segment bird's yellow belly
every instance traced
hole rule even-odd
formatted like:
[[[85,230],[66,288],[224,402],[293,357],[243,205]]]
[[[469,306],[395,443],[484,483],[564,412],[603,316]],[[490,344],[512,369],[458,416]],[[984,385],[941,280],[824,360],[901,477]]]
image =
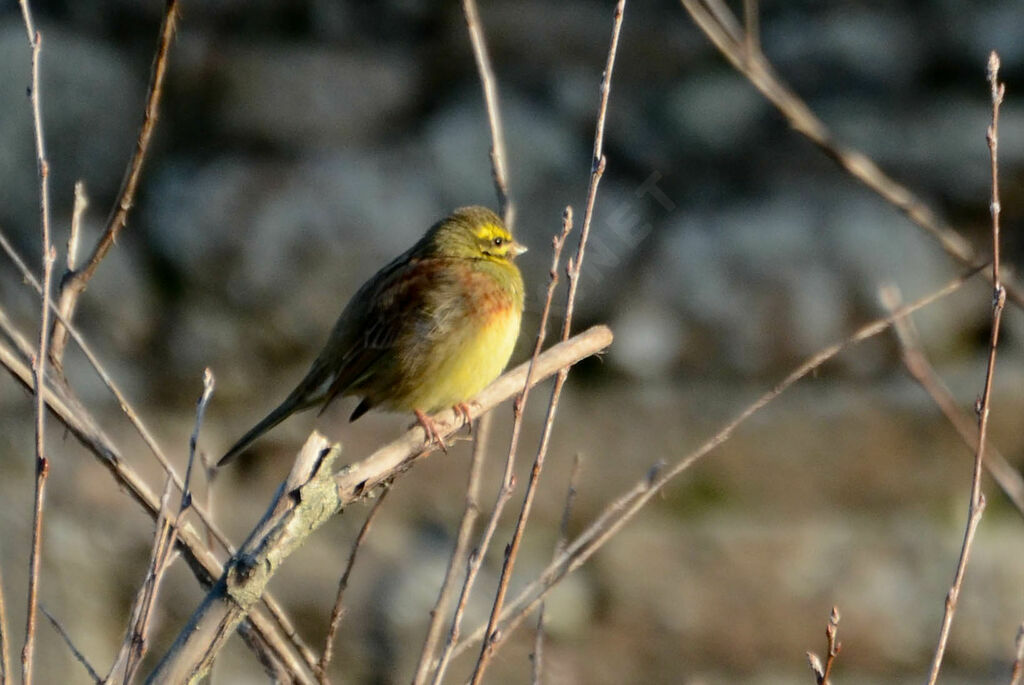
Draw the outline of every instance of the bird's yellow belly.
[[[455,405],[471,398],[482,390],[502,373],[512,353],[518,336],[521,313],[513,307],[508,307],[504,311],[491,316],[486,324],[470,327],[459,341],[446,341],[445,346],[451,349],[438,356],[424,376],[433,380],[410,394],[405,409],[418,409],[430,412]]]

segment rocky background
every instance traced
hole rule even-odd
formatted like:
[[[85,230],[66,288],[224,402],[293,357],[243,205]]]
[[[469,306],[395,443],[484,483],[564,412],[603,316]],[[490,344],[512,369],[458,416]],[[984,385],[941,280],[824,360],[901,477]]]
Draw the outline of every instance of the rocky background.
[[[200,445],[213,458],[300,379],[345,301],[359,284],[453,206],[494,203],[481,92],[458,3],[184,0],[155,142],[129,224],[83,298],[76,321],[165,447],[183,462],[204,366],[218,378]],[[808,143],[715,50],[679,5],[665,0],[627,6],[607,123],[607,162],[581,287],[578,326],[608,321],[618,337],[606,358],[581,365],[569,379],[546,475],[513,585],[532,579],[551,554],[573,453],[585,457],[573,532],[658,461],[679,459],[808,355],[880,314],[878,285],[896,282],[908,300],[935,290],[959,271],[933,241]],[[838,677],[844,684],[920,681],[931,657],[962,534],[970,479],[969,451],[903,369],[891,334],[845,353],[779,399],[677,482],[551,597],[545,663],[548,682],[813,683],[803,652],[824,650],[823,628],[833,603],[843,611]],[[983,71],[989,50],[1000,51],[1007,88],[1000,146],[1006,260],[1020,261],[1024,192],[1023,7],[1013,0],[871,3],[762,1],[762,48],[779,73],[843,141],[866,152],[984,250],[989,239],[988,90]],[[612,3],[585,0],[486,0],[480,8],[500,86],[518,238],[533,248],[522,260],[530,294],[518,362],[537,329],[552,236],[567,203],[581,216]],[[162,5],[155,0],[33,1],[44,40],[42,91],[58,246],[66,235],[74,180],[84,179],[91,199],[85,245],[99,234],[134,144]],[[467,442],[428,460],[396,485],[353,575],[334,671],[337,682],[408,682],[461,509],[469,449]],[[152,525],[54,422],[41,599],[101,672],[113,657],[150,552]],[[1004,683],[1024,609],[1021,517],[989,482],[989,501],[952,634],[943,683]],[[345,401],[321,416],[289,420],[213,483],[209,495],[223,525],[239,539],[253,525],[312,426],[340,439],[353,460],[402,431],[408,418],[373,414],[350,427]],[[0,228],[34,264],[39,263],[37,185],[26,84],[29,52],[18,7],[0,7]],[[16,647],[20,647],[32,482],[32,404],[16,383],[0,380],[0,565]],[[930,354],[966,411],[982,386],[991,290],[977,280],[914,318]],[[321,642],[338,575],[364,512],[349,509],[296,556],[272,585],[313,645]],[[993,403],[991,436],[1012,462],[1020,465],[1024,316],[1009,307]],[[67,368],[73,384],[140,468],[158,478],[149,455],[76,350]],[[155,653],[171,639],[201,595],[187,570],[175,566],[162,597]],[[40,682],[81,682],[84,673],[45,623],[38,648]],[[38,306],[7,259],[0,262],[2,310],[31,333]],[[521,682],[529,676],[530,629],[493,664],[491,682]],[[261,672],[237,639],[219,665],[215,682],[259,682]],[[484,503],[492,502],[511,411],[499,410]],[[481,621],[501,559],[495,553],[466,627]],[[528,414],[522,460],[527,461],[542,420],[542,391]]]

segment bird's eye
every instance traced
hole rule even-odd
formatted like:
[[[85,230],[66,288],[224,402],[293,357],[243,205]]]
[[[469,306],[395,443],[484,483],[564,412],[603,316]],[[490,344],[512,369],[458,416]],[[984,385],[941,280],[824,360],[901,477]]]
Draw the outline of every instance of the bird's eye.
[[[492,242],[495,247],[499,247],[504,243],[504,239],[501,237],[495,237]]]

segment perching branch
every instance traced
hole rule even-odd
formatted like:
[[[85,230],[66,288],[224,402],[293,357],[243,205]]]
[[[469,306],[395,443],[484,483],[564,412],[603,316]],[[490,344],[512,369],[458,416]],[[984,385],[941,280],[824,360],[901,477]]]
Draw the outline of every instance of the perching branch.
[[[225,570],[149,679],[149,682],[195,682],[207,671],[233,630],[260,598],[267,584],[281,564],[308,536],[345,506],[368,497],[377,487],[399,476],[435,449],[436,442],[427,443],[423,427],[415,426],[403,436],[364,459],[344,467],[335,475],[329,474],[329,466],[340,451],[340,445],[328,449],[326,440],[316,432],[311,435],[271,508],[227,565]],[[606,326],[596,326],[570,340],[552,347],[538,358],[535,373],[537,382],[606,348],[611,343],[612,333]],[[525,381],[528,364],[523,364],[497,379],[468,405],[471,420],[513,396]],[[450,409],[432,417],[443,438],[461,427],[461,417]]]

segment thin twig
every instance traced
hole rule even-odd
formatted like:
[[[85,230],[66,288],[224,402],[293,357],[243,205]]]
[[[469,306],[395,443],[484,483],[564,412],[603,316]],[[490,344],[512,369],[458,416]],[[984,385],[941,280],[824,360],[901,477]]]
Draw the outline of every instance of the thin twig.
[[[506,549],[504,561],[494,600],[486,633],[471,680],[472,685],[479,685],[494,651],[493,638],[532,505],[546,458],[560,397],[569,369],[564,367],[557,375],[550,398],[541,440],[531,471],[523,501],[512,538]],[[597,190],[606,165],[603,149],[605,123],[614,66],[625,8],[625,0],[620,0],[615,7],[608,56],[600,86],[600,98],[595,130],[591,172],[585,212],[576,254],[567,264],[568,288],[562,330],[562,341],[567,340],[570,334],[580,274],[590,230]],[[510,463],[514,458],[514,446],[510,451]]]
[[[451,621],[447,639],[432,682],[436,685],[442,681],[454,648],[458,641],[465,607],[486,554],[497,528],[501,513],[515,486],[514,461],[524,416],[524,407],[535,379],[535,368],[544,342],[547,336],[547,327],[554,296],[558,285],[561,254],[573,224],[572,208],[567,206],[563,213],[561,232],[552,239],[553,250],[545,301],[541,314],[539,327],[523,386],[513,405],[514,416],[509,448],[506,454],[503,478],[495,503],[480,540],[467,562],[467,571],[456,608]]]
[[[514,220],[514,210],[509,198],[507,182],[507,171],[504,132],[498,99],[496,81],[490,60],[475,0],[463,0],[463,10],[482,87],[491,135],[491,142],[490,154],[493,179],[499,203],[499,211],[507,227],[511,230]]]
[[[89,203],[85,188],[84,182],[80,180],[75,183],[74,190],[74,200],[72,217],[67,245],[66,264],[67,271],[72,271],[76,268],[80,241],[82,220]]]
[[[160,500],[144,480],[125,460],[118,449],[99,427],[97,422],[75,396],[71,388],[51,375],[50,381],[44,389],[44,396],[52,412],[140,506],[156,521],[160,508]],[[299,677],[303,668],[299,661],[316,664],[310,650],[303,644],[271,595],[265,594],[263,599],[270,615],[269,619],[261,613],[251,615],[252,625],[243,627],[247,643],[259,653],[262,662],[267,663],[270,658],[285,664],[291,677]],[[0,363],[29,393],[34,391],[31,359],[34,353],[22,334],[10,324],[8,317],[0,309],[0,331],[18,348],[15,352],[0,339]],[[207,588],[222,569],[222,559],[195,531],[179,531],[181,546],[198,581]],[[207,522],[208,529],[231,553],[233,549],[216,526]],[[15,259],[27,282],[39,286],[23,263]],[[69,331],[80,345],[84,343],[73,325],[68,325]],[[12,256],[16,255],[0,233],[0,243]],[[177,483],[182,481],[172,470],[170,475]],[[49,308],[58,316],[52,299]],[[195,509],[206,523],[205,513]],[[99,368],[100,377],[110,378]]]
[[[176,682],[200,677],[207,671],[233,630],[254,609],[272,576],[295,549],[338,511],[354,502],[365,500],[375,489],[399,476],[434,450],[424,448],[424,429],[418,426],[364,459],[349,464],[333,475],[327,470],[340,449],[337,445],[329,449],[325,439],[315,432],[309,438],[279,495],[264,517],[234,556],[150,678],[151,682]],[[605,326],[597,326],[547,350],[537,361],[537,382],[565,367],[606,348],[612,340],[611,331]],[[512,396],[521,388],[527,373],[527,365],[523,364],[502,376],[475,397],[469,406],[468,418],[472,420]],[[431,417],[442,439],[462,426],[462,414],[449,409]]]
[[[506,607],[496,631],[498,644],[507,640],[514,630],[562,578],[576,570],[607,542],[671,481],[727,441],[739,427],[793,385],[845,350],[885,331],[896,321],[955,292],[982,269],[975,268],[951,281],[941,288],[883,317],[866,324],[842,341],[822,349],[807,359],[771,389],[761,395],[698,447],[669,466],[659,463],[645,476],[609,504],[587,528],[570,543],[563,554],[555,560]],[[486,626],[481,626],[457,645],[451,656],[457,657],[478,643],[485,636]]]
[[[443,624],[456,584],[457,574],[468,562],[467,554],[474,525],[480,513],[479,498],[482,469],[490,434],[491,421],[478,420],[474,433],[474,443],[465,493],[465,503],[454,545],[437,599],[430,613],[430,620],[413,681],[413,685],[423,685],[430,673],[434,657],[441,635]]]
[[[85,290],[100,263],[114,244],[120,232],[126,224],[128,214],[133,205],[144,161],[150,145],[157,120],[170,47],[175,32],[178,15],[177,0],[166,0],[157,48],[154,54],[143,119],[136,142],[134,153],[127,167],[118,197],[112,209],[105,229],[83,268],[79,270],[69,268],[62,280],[59,298],[59,310],[64,320],[72,320],[79,297]],[[59,323],[54,327],[51,351],[52,358],[57,366],[61,365],[67,338],[66,328]]]
[[[161,466],[179,490],[184,490],[184,480],[167,458],[164,452],[149,429],[107,372],[75,326],[61,315],[55,303],[50,299],[50,309],[57,321],[61,322],[81,350],[97,375],[114,397],[122,410]],[[273,622],[310,669],[316,665],[316,659],[309,648],[297,633],[278,602],[271,594],[266,593],[263,600]],[[25,283],[41,293],[42,286],[2,232],[0,232],[0,246],[19,270]],[[235,549],[221,529],[214,523],[207,509],[193,504],[193,509],[207,530],[229,555],[234,553]],[[119,460],[111,461],[105,456],[113,452],[109,449],[99,449],[94,451],[117,479],[126,485],[137,477],[133,474],[125,476],[130,467]],[[263,624],[260,629],[264,637],[278,652],[279,656],[286,657],[287,650],[281,651],[283,644],[279,636],[265,634],[269,624]],[[160,507],[156,495],[138,499],[155,521]],[[290,658],[282,658],[287,663],[292,663]],[[92,449],[88,439],[84,444]]]
[[[989,353],[983,390],[977,403],[978,425],[978,434],[967,521],[960,553],[952,585],[946,597],[942,624],[927,683],[932,685],[937,681],[976,531],[987,503],[981,491],[981,481],[990,408],[990,395],[995,372],[995,366],[1002,313],[1006,299],[1006,291],[1000,279],[1000,205],[998,185],[998,131],[999,111],[1006,88],[998,79],[999,59],[997,53],[991,52],[988,65],[988,79],[990,84],[992,107],[992,120],[987,132],[987,141],[990,152],[992,185],[990,208],[992,223],[993,257],[992,266],[992,281],[994,285]]]
[[[5,598],[3,589],[2,570],[0,568],[0,685],[6,685],[11,674],[9,657],[8,640],[9,640]]]
[[[83,667],[94,682],[101,685],[104,681],[82,653],[76,646],[65,629],[58,621],[44,606],[40,605],[39,609],[50,622],[53,627],[61,637],[75,658]]]
[[[1016,650],[1015,659],[1012,665],[1010,685],[1020,685],[1024,680],[1024,623],[1022,623],[1018,629],[1017,635],[1015,639],[1015,646]]]
[[[833,606],[826,627],[827,651],[824,665],[815,653],[808,651],[806,654],[815,675],[817,685],[830,685],[830,675],[842,646],[837,640],[837,632],[840,615],[837,607]]]
[[[564,552],[568,537],[568,528],[573,505],[577,494],[578,480],[580,475],[582,463],[581,455],[577,452],[573,462],[557,539],[555,545],[553,558],[557,558]],[[531,657],[532,663],[532,683],[540,685],[543,678],[543,655],[545,608],[545,602],[542,601],[539,606],[533,653]]]
[[[775,72],[770,62],[759,52],[753,56],[748,52],[743,28],[723,0],[681,0],[682,5],[697,25],[732,65],[776,107],[793,129],[805,136],[848,173],[903,213],[912,222],[934,238],[945,252],[961,264],[971,267],[981,266],[982,262],[970,242],[935,213],[921,198],[881,170],[876,163],[860,151],[846,146],[837,140],[829,129]],[[1024,293],[1016,282],[1005,285],[1010,299],[1019,306],[1024,306]]]
[[[380,491],[363,524],[353,543],[346,565],[339,581],[336,597],[332,610],[326,635],[322,655],[317,664],[316,674],[321,684],[327,684],[327,669],[333,655],[333,644],[344,613],[343,602],[350,575],[354,566],[357,555],[387,495],[391,491],[391,487],[384,487]]]
[[[901,349],[904,365],[910,374],[930,396],[958,433],[965,444],[969,446],[972,459],[978,436],[978,426],[957,405],[956,400],[926,356],[912,319],[907,318],[896,321],[894,327]],[[1024,480],[1021,473],[990,443],[986,448],[984,467],[1022,517],[1024,517]],[[894,310],[901,303],[899,291],[894,285],[881,288],[882,303],[890,310]]]
[[[42,288],[43,298],[41,306],[39,342],[33,366],[35,396],[35,482],[32,533],[29,562],[25,640],[21,658],[24,685],[31,685],[33,677],[33,663],[35,640],[43,516],[45,504],[45,491],[49,468],[45,450],[45,405],[41,390],[45,384],[47,347],[49,341],[51,317],[47,304],[51,285],[53,264],[56,258],[50,235],[49,166],[46,151],[40,100],[39,63],[42,44],[42,35],[35,27],[27,0],[20,0],[21,8],[31,50],[31,78],[29,92],[32,114],[40,192],[40,216],[42,251]]]
[[[745,44],[748,55],[748,59],[751,59],[760,52],[759,10],[758,9],[758,0],[744,0],[743,4],[744,10],[744,29]]]
[[[215,384],[212,372],[206,368],[203,377],[203,390],[198,401],[194,426],[189,442],[189,460],[176,515],[171,516],[170,501],[172,481],[167,477],[159,515],[157,521],[150,561],[144,581],[133,604],[133,609],[122,647],[108,680],[112,680],[121,664],[125,666],[122,678],[125,685],[133,680],[148,647],[148,638],[153,612],[161,583],[172,560],[172,555],[177,539],[177,531],[191,503],[190,481],[198,436]]]

